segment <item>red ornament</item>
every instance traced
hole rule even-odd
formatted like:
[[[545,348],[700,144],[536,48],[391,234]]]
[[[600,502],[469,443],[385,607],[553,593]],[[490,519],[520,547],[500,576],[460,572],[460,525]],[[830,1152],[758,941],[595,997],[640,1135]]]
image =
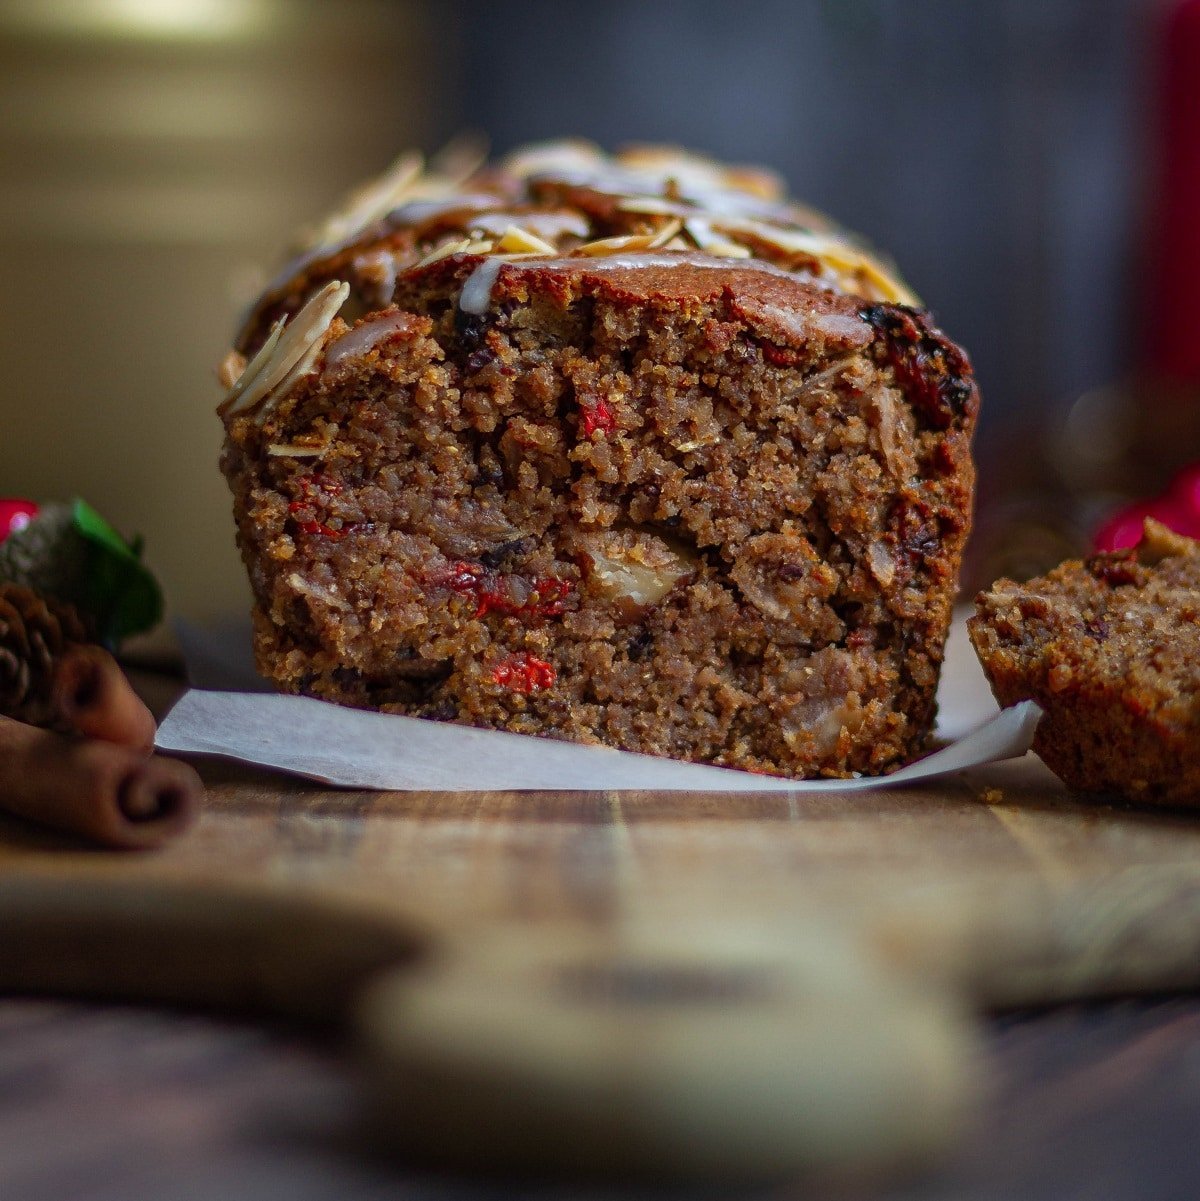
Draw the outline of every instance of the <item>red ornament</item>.
[[[1175,476],[1164,493],[1147,501],[1138,502],[1115,513],[1098,530],[1093,540],[1097,551],[1110,552],[1135,546],[1142,538],[1143,521],[1147,517],[1153,518],[1178,533],[1188,537],[1200,539],[1200,463],[1185,468]]]
[[[1145,317],[1141,364],[1147,374],[1191,385],[1200,379],[1200,341],[1196,336],[1200,299],[1194,282],[1200,266],[1200,226],[1195,219],[1200,199],[1200,103],[1195,81],[1200,67],[1200,0],[1175,0],[1157,7],[1159,15],[1147,65],[1154,119],[1145,162],[1152,175],[1144,193],[1152,205],[1146,221],[1148,274],[1138,292],[1150,301]]]
[[[39,506],[34,502],[19,498],[0,498],[0,543],[10,535],[24,529],[39,512]]]
[[[557,673],[550,663],[524,652],[508,656],[497,663],[492,669],[492,679],[499,686],[518,692],[526,694],[552,687],[557,678]]]

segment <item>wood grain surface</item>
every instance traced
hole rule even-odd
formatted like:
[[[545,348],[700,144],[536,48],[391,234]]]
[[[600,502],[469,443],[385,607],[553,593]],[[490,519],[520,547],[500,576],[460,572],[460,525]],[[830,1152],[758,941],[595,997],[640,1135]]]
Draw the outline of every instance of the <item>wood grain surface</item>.
[[[629,916],[691,917],[705,913],[788,927],[813,910],[869,931],[890,954],[966,984],[984,1004],[1014,1005],[1143,987],[1191,987],[1196,981],[1194,947],[1187,942],[1200,879],[1200,821],[1192,814],[1073,799],[1033,756],[1014,763],[989,765],[931,785],[843,796],[586,793],[398,794],[340,791],[213,760],[203,765],[210,804],[195,830],[158,853],[113,858],[12,820],[0,820],[0,864],[77,880],[97,874],[136,880],[267,886],[354,901],[451,931],[490,921],[542,922],[568,920],[599,926]],[[1023,955],[1023,976],[988,970],[990,955],[1007,966]],[[1154,938],[1171,912],[1182,915],[1167,939]]]
[[[1191,988],[1197,983],[1200,822],[1188,815],[1072,799],[1034,758],[974,770],[933,786],[847,796],[606,794],[393,794],[336,792],[235,765],[205,763],[210,805],[195,831],[158,854],[113,858],[12,820],[0,822],[0,871],[38,875],[65,884],[110,879],[150,887],[241,888],[322,899],[376,913],[401,915],[415,927],[450,934],[498,921],[540,928],[563,920],[596,931],[638,918],[703,920],[706,915],[787,931],[818,920],[838,923],[916,976],[965,990],[981,1005],[1009,1007],[1065,998]],[[103,1012],[10,1001],[0,1013],[0,1078],[12,1080],[14,1097],[29,1096],[20,1061],[8,1067],[14,1044],[38,1046],[39,1014],[45,1014],[45,1054],[78,1023],[99,1023],[98,1050],[107,1054]],[[250,1037],[244,1029],[146,1017],[168,1058],[175,1030],[205,1029],[219,1076],[222,1051]],[[310,1086],[326,1073],[345,1089],[344,1073],[321,1053],[283,1042],[280,1062],[298,1061]],[[19,1187],[53,1179],[56,1167],[26,1144],[15,1161],[25,1165],[0,1196],[22,1197]],[[1198,1034],[1186,1008],[1179,1021],[1126,1059],[1134,1073],[1143,1055],[1181,1046]],[[0,1166],[21,1141],[21,1121],[9,1125],[0,1109]],[[353,1191],[353,1177],[334,1174],[323,1196],[391,1195]],[[245,1088],[234,1068],[222,1087]],[[253,1190],[194,1196],[257,1196]],[[93,1131],[111,1154],[125,1154]],[[112,1019],[138,1029],[135,1016]]]

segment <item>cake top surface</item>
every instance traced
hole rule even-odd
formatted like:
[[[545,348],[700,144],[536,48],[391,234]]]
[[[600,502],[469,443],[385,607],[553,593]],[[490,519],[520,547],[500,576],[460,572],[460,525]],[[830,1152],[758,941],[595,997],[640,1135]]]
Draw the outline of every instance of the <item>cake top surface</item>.
[[[588,142],[570,140],[530,145],[491,164],[464,145],[453,145],[427,163],[419,153],[404,153],[382,176],[355,191],[340,208],[303,237],[295,256],[269,285],[243,328],[240,345],[254,344],[262,315],[282,298],[311,292],[330,279],[348,278],[352,268],[388,283],[366,307],[386,307],[397,279],[446,261],[467,276],[461,307],[481,309],[504,264],[595,276],[632,286],[635,272],[642,278],[639,288],[671,290],[684,284],[683,277],[668,283],[676,268],[686,268],[687,287],[695,289],[717,267],[729,278],[752,273],[770,289],[764,274],[869,302],[920,303],[886,260],[820,214],[788,199],[779,177],[761,168],[731,166],[670,146],[635,146],[610,155]]]

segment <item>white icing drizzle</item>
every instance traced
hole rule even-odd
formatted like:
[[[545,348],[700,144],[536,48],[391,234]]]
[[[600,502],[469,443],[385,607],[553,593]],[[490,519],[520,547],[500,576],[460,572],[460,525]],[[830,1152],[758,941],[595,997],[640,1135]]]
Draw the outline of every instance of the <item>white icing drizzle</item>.
[[[411,328],[415,320],[411,313],[400,311],[393,311],[369,319],[343,334],[328,345],[325,354],[325,371],[333,369],[346,359],[366,353],[380,343]]]
[[[390,211],[385,218],[389,225],[397,228],[421,225],[442,215],[458,211],[484,211],[493,209],[504,202],[502,197],[487,193],[462,193],[441,198],[410,201]]]
[[[501,268],[510,261],[498,256],[493,256],[484,259],[470,275],[461,289],[458,306],[461,311],[472,315],[481,316],[486,312],[490,304],[491,295]],[[539,260],[542,266],[557,260]]]

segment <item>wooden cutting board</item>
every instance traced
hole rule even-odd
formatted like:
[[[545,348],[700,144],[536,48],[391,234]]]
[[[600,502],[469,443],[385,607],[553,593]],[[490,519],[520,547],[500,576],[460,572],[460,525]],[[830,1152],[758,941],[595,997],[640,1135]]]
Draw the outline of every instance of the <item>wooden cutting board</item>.
[[[928,897],[980,897],[980,906],[1002,912],[1015,896],[1047,895],[1134,872],[1179,873],[1200,865],[1200,815],[1073,798],[1033,755],[1013,763],[987,765],[928,785],[845,795],[636,793],[382,793],[332,789],[239,765],[197,761],[208,788],[208,806],[196,829],[158,853],[110,856],[10,819],[0,818],[0,864],[62,874],[99,871],[133,880],[183,879],[216,886],[238,880],[334,891],[426,918],[440,928],[487,919],[605,921],[622,912],[692,913],[711,909],[763,919],[819,897],[856,912],[884,916]]]
[[[920,787],[842,795],[589,793],[390,794],[332,790],[233,764],[200,763],[210,802],[197,828],[161,852],[137,856],[97,853],[13,821],[0,821],[0,985],[56,991],[226,1005],[343,1022],[362,986],[391,964],[403,969],[363,1010],[373,1062],[388,1061],[382,1113],[403,1113],[425,1143],[464,1150],[461,1123],[492,1134],[470,1144],[482,1161],[666,1170],[693,1177],[770,1173],[850,1158],[916,1156],[943,1141],[971,1086],[959,1010],[1200,985],[1200,821],[1190,815],[1079,800],[1030,756]],[[684,1009],[691,1040],[661,1063],[644,1052],[681,1024]],[[726,1055],[729,1031],[758,1031],[756,1046]],[[475,1047],[469,1068],[445,1069],[462,1047]],[[554,1025],[564,1007],[574,1007],[569,1031]],[[740,1079],[731,1064],[759,1063],[754,1074]],[[525,1030],[546,1031],[538,1045],[524,1046]],[[608,1004],[609,1019],[597,1024],[595,997]],[[503,1081],[499,1097],[481,1090],[481,1081]],[[759,986],[768,967],[786,986]],[[434,962],[426,977],[406,964]],[[471,998],[496,997],[481,1013]]]

